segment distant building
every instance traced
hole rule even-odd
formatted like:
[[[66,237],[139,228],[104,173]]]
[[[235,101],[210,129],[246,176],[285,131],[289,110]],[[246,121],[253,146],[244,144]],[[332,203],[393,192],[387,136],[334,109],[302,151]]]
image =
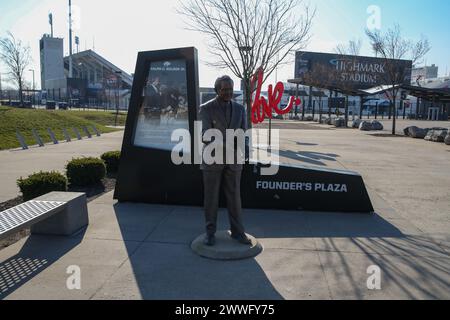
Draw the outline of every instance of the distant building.
[[[430,66],[426,66],[419,68],[413,68],[412,71],[412,76],[411,78],[412,84],[415,84],[418,80],[433,79],[438,77],[438,68],[439,67],[434,64]]]
[[[201,87],[199,88],[200,98],[200,103],[203,104],[217,97],[217,93],[216,93],[214,88]],[[234,98],[233,98],[237,103],[244,104],[244,100],[243,91],[234,91]]]
[[[65,78],[64,73],[63,50],[63,38],[53,38],[48,35],[44,35],[40,41],[40,48],[41,82],[41,87],[44,91],[47,87],[46,82],[50,80],[61,79]]]
[[[445,76],[447,77],[443,77],[428,79],[423,80],[418,83],[421,86],[428,88],[439,89],[450,90],[450,76]]]
[[[119,98],[119,104],[121,108],[128,108],[131,90],[133,81],[133,77],[92,50],[87,50],[72,55],[73,71],[74,80],[72,80],[72,84],[69,88],[69,94],[74,98],[77,94],[81,97],[84,97],[85,102],[91,104],[105,104],[109,107],[114,108]],[[69,57],[64,57],[64,67],[65,75],[68,76],[69,72]]]

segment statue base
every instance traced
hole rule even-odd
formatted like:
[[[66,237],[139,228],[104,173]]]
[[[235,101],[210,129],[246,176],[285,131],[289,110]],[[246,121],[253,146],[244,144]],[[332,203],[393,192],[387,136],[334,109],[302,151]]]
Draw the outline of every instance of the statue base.
[[[247,234],[247,237],[251,240],[252,244],[250,245],[245,245],[240,243],[236,240],[232,239],[230,231],[220,231],[216,233],[216,244],[213,246],[208,246],[204,245],[203,241],[206,235],[204,234],[194,240],[191,245],[191,249],[197,254],[202,257],[215,260],[241,260],[255,257],[263,251],[262,245],[252,236]]]

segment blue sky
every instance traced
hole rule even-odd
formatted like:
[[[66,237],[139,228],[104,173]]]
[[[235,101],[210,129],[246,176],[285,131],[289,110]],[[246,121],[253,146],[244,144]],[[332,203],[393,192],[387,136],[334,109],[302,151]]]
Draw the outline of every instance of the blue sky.
[[[371,54],[364,32],[367,18],[366,10],[371,5],[377,5],[381,8],[382,31],[392,26],[396,23],[400,24],[404,37],[417,40],[423,34],[431,41],[432,49],[427,57],[427,64],[434,63],[439,64],[441,73],[444,74],[446,67],[450,68],[450,1],[446,0],[352,0],[317,0],[313,2],[318,6],[318,18],[316,22],[315,34],[328,37],[330,42],[335,36],[339,42],[345,42],[345,39],[354,38],[362,38],[364,46],[363,54]]]
[[[227,71],[213,69],[202,63],[209,58],[203,36],[183,29],[184,25],[174,10],[179,0],[153,0],[149,1],[137,0],[118,1],[98,0],[73,0],[73,4],[79,8],[80,23],[76,31],[81,40],[81,50],[92,48],[94,41],[96,51],[129,73],[133,72],[137,51],[183,46],[196,46],[199,50],[200,62],[200,85],[210,87],[216,76]],[[418,40],[423,33],[431,41],[432,49],[426,58],[427,64],[435,63],[440,67],[440,75],[448,74],[450,70],[450,0],[311,0],[311,4],[317,7],[317,14],[314,24],[312,40],[305,50],[332,52],[337,44],[347,42],[351,39],[361,39],[363,43],[362,55],[372,55],[364,32],[368,17],[367,8],[372,5],[380,7],[382,31],[392,26],[396,23],[400,25],[405,37]],[[68,35],[66,22],[67,0],[0,0],[0,36],[4,36],[6,30],[10,30],[19,38],[31,46],[34,59],[32,67],[39,73],[39,54],[38,41],[43,33],[49,33],[47,13],[53,12],[55,25],[55,35],[67,39]],[[293,64],[279,69],[278,80],[284,80],[293,77]],[[65,42],[67,54],[68,50],[67,40]]]

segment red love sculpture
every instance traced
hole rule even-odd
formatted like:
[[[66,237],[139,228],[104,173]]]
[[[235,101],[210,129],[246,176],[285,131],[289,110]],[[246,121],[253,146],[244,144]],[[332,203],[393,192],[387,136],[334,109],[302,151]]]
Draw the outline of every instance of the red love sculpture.
[[[279,115],[283,115],[289,113],[293,109],[294,105],[297,106],[301,105],[301,99],[299,98],[291,97],[288,106],[284,109],[280,109],[279,105],[282,99],[285,89],[283,83],[279,82],[276,85],[274,90],[273,85],[269,85],[268,90],[268,102],[265,97],[261,97],[261,93],[264,76],[264,72],[261,67],[257,73],[252,79],[251,84],[252,89],[257,81],[257,87],[255,97],[255,99],[252,104],[251,117],[253,124],[261,123],[267,118],[272,119],[272,110]]]

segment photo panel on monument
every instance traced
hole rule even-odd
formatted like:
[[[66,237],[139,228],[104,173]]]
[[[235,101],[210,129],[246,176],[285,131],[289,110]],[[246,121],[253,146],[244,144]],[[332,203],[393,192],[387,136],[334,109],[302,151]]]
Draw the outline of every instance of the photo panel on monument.
[[[173,60],[151,61],[145,83],[145,87],[142,91],[142,102],[140,106],[138,119],[134,134],[134,146],[152,149],[172,151],[177,143],[170,140],[174,130],[181,129],[189,130],[189,117],[187,95],[187,85],[186,60],[182,59]]]

